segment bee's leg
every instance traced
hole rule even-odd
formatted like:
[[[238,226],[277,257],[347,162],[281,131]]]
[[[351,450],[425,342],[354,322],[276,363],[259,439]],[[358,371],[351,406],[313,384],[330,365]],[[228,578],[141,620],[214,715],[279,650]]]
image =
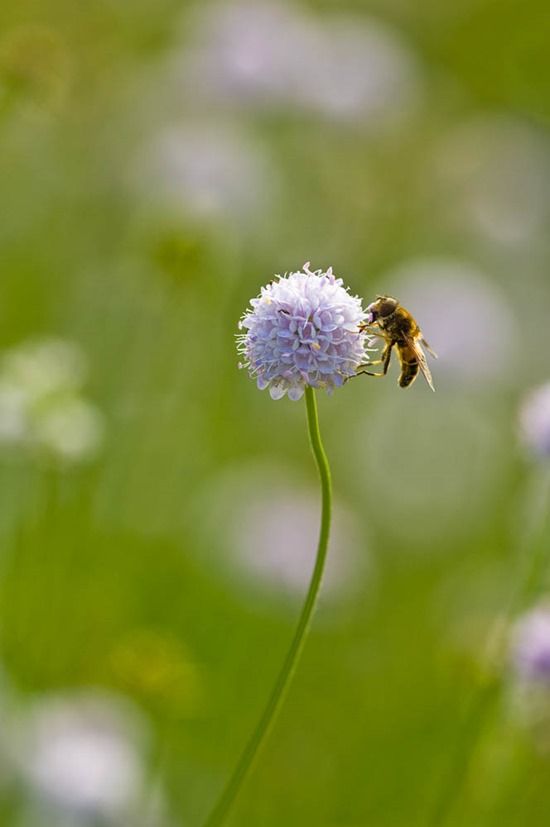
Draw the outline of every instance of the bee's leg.
[[[389,367],[393,345],[391,342],[388,342],[385,347],[379,360],[369,361],[358,366],[357,371],[357,375],[364,374],[374,376],[382,377],[386,375]],[[364,370],[365,367],[373,366],[375,365],[382,365],[383,367],[382,373],[374,373]]]
[[[387,342],[388,338],[386,334],[382,332],[379,328],[372,329],[368,326],[364,325],[360,325],[360,330],[365,333],[369,336],[376,337],[382,339]]]
[[[386,375],[388,370],[391,358],[392,349],[394,345],[392,342],[388,342],[386,346],[382,355],[383,367],[383,375]]]
[[[364,375],[381,378],[386,374],[380,373],[376,373],[365,370],[359,369],[359,367],[355,375],[355,376]],[[354,378],[352,377],[347,377],[350,378]],[[362,367],[364,366],[360,366],[360,368]]]
[[[375,360],[363,363],[358,366],[356,370],[355,376],[362,375],[362,374],[376,376],[381,376],[384,374],[378,374],[367,371],[365,368],[377,365],[382,364],[382,360],[380,358],[379,360]]]
[[[354,376],[364,375],[375,376],[383,376],[383,373],[375,373],[365,370],[365,368],[373,366],[382,364],[384,360],[380,359],[367,362],[361,364],[357,367],[356,372]],[[349,379],[354,378],[352,375],[345,380]]]

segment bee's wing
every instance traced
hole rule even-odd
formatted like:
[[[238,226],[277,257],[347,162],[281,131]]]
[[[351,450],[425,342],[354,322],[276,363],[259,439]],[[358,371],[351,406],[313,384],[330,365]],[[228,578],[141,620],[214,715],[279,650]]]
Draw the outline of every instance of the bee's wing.
[[[422,337],[421,342],[421,343],[426,349],[430,354],[432,357],[437,359],[438,357],[437,353],[431,348],[427,341],[423,338]]]
[[[419,341],[410,337],[406,337],[407,343],[414,353],[418,361],[419,366],[422,373],[432,391],[435,391],[431,373],[427,363],[425,355]]]

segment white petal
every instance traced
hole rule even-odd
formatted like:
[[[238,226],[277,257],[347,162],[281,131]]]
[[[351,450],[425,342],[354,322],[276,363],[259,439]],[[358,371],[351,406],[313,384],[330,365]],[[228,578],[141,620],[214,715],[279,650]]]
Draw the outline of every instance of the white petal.
[[[273,384],[269,389],[270,395],[272,399],[276,400],[280,399],[284,396],[287,391],[286,386],[279,384]]]
[[[304,387],[299,385],[300,386],[295,386],[291,387],[288,391],[288,396],[290,400],[296,401],[303,397],[304,391]]]

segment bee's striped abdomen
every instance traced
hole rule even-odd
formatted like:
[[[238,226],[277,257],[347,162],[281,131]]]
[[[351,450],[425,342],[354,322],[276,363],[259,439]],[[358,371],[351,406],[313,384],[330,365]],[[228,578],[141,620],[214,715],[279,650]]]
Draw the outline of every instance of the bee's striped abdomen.
[[[399,383],[400,387],[408,387],[414,381],[418,374],[419,370],[418,362],[413,363],[407,363],[402,365],[401,374],[399,378]]]
[[[413,350],[407,345],[398,345],[397,348],[401,366],[401,371],[399,379],[399,386],[405,388],[411,385],[417,377],[419,370],[418,360]]]

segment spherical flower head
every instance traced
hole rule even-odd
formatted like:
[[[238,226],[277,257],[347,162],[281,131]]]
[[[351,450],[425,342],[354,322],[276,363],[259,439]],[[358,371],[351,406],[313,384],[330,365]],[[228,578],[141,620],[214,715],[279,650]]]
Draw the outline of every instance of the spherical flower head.
[[[327,271],[311,271],[307,262],[301,271],[279,277],[262,289],[259,296],[251,300],[251,309],[247,310],[239,322],[239,329],[247,331],[238,336],[238,348],[245,358],[242,367],[247,368],[251,377],[255,378],[259,389],[269,388],[272,399],[279,399],[287,393],[290,399],[297,400],[302,396],[306,387],[324,388],[329,392],[343,384],[347,378],[355,375],[357,367],[365,361],[365,353],[368,337],[359,327],[366,317],[359,298],[352,296],[344,286],[342,280],[334,276],[330,267]]]
[[[544,459],[550,459],[550,382],[531,391],[525,399],[520,410],[520,431],[523,442],[534,455]]]
[[[23,783],[30,795],[59,812],[55,823],[102,824],[129,823],[126,817],[137,802],[144,778],[144,759],[143,748],[147,734],[144,721],[136,710],[122,699],[90,691],[69,695],[47,695],[23,712],[14,722],[14,757]]]
[[[550,606],[544,605],[531,610],[519,619],[514,629],[512,641],[512,660],[515,671],[519,677],[529,682],[545,683],[550,689]]]

